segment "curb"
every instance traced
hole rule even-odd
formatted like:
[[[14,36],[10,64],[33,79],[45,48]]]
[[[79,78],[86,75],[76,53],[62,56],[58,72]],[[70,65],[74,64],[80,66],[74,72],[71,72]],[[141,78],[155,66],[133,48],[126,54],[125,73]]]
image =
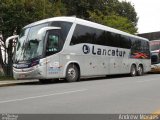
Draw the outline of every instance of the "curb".
[[[16,81],[13,80],[11,81],[0,81],[0,87],[13,86],[22,84],[29,83],[38,82],[38,80],[14,80]]]
[[[13,86],[19,84],[17,83],[2,83],[4,84],[0,84],[0,87]]]

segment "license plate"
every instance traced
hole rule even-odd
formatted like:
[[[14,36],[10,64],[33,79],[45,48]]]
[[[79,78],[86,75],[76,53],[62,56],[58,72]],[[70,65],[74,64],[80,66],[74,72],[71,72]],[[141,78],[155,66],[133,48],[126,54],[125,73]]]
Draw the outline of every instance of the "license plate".
[[[23,74],[21,74],[20,76],[19,74],[19,78],[25,78],[27,76]]]

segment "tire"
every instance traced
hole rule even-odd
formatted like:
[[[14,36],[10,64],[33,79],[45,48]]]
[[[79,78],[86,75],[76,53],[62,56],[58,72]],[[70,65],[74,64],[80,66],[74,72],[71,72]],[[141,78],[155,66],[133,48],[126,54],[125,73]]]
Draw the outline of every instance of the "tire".
[[[72,64],[71,64],[67,67],[66,74],[66,81],[69,82],[74,82],[79,81],[80,75],[80,73],[76,65]]]
[[[139,65],[137,70],[137,74],[138,76],[142,76],[144,73],[144,71],[142,65]]]
[[[130,76],[133,77],[137,75],[137,73],[136,66],[134,65],[132,65],[130,71]]]

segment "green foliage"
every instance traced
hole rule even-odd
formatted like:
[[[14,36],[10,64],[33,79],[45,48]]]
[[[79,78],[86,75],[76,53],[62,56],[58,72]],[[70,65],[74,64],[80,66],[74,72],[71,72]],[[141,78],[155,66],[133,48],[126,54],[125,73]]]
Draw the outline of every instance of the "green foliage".
[[[137,33],[137,26],[136,28],[137,22],[138,20],[137,15],[134,8],[131,4],[132,3],[126,2],[120,2],[117,0],[106,0],[106,3],[100,8],[104,8],[102,9],[104,10],[96,9],[93,11],[88,11],[90,17],[88,18],[92,21],[108,26],[133,34]]]
[[[88,11],[93,11],[97,9],[103,11],[105,7],[105,0],[62,0],[62,1],[65,5],[67,9],[67,14],[65,15],[73,16],[73,15],[77,17],[85,19],[89,19],[90,16]]]
[[[19,33],[21,28],[30,23],[42,19],[55,16],[54,15],[53,8],[54,8],[54,4],[51,3],[47,0],[1,0],[2,2],[2,4],[0,6],[0,14],[1,26],[0,31],[2,31],[4,38],[5,38],[12,35],[15,29]]]
[[[120,16],[125,17],[129,20],[135,25],[133,26],[136,26],[138,21],[137,14],[134,8],[134,6],[132,6],[130,2],[123,2],[125,1],[121,2],[118,8],[117,7],[117,12]]]
[[[133,34],[137,32],[137,28],[133,26],[135,25],[125,17],[113,15],[106,17],[106,19],[105,24],[109,26],[123,31]]]
[[[62,1],[67,7],[67,15],[75,15],[78,17],[82,18],[99,23],[112,27],[113,27],[120,30],[133,34],[137,32],[137,28],[136,27],[138,19],[135,11],[134,6],[131,5],[131,3],[123,1],[124,2],[120,2],[117,0],[71,0],[65,1],[67,0],[62,0]]]
[[[12,77],[9,77],[5,76],[1,75],[3,76],[0,75],[0,81],[11,80],[16,80]]]
[[[81,18],[105,24],[130,33],[136,33],[137,31],[136,25],[138,20],[137,15],[133,6],[128,2],[120,2],[117,0],[0,0],[0,31],[2,31],[4,38],[5,38],[12,35],[15,29],[19,35],[19,33],[21,28],[26,25],[32,22],[51,17],[57,16],[70,15],[68,16],[74,15]],[[129,30],[129,27],[135,27],[130,29],[136,29],[134,30]],[[125,24],[126,21],[129,24],[125,25],[124,24]],[[118,24],[120,22],[119,26]],[[121,25],[125,26],[120,26]]]
[[[137,32],[137,28],[133,25],[135,24],[129,20],[125,17],[124,17],[117,15],[112,14],[107,16],[105,16],[99,11],[98,11],[91,13],[90,11],[90,17],[91,15],[90,19],[95,22],[105,25],[106,25],[113,28],[126,32],[133,34]]]

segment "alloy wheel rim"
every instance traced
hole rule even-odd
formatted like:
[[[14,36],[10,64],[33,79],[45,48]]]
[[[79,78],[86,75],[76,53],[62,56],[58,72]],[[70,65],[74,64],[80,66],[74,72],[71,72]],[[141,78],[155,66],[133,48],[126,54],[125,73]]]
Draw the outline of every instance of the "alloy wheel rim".
[[[136,72],[135,68],[132,68],[132,74],[135,75],[136,73]]]
[[[140,66],[138,69],[140,76],[142,73],[142,68]]]
[[[74,79],[76,75],[76,72],[74,68],[70,68],[68,71],[68,76],[72,79]]]

